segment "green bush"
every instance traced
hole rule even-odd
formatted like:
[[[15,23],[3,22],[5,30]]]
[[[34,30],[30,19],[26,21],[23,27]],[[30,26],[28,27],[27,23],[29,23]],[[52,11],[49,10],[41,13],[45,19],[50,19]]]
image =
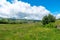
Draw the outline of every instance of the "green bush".
[[[49,14],[49,15],[44,16],[42,20],[42,24],[44,25],[52,22],[55,22],[55,17],[53,15]]]
[[[52,28],[56,28],[56,27],[55,23],[48,23],[50,24],[46,24],[45,27]]]

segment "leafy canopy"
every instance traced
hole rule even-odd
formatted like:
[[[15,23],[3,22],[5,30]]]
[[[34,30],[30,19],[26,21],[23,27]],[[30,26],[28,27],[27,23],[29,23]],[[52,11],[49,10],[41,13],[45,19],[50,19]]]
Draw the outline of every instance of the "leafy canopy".
[[[55,22],[55,18],[56,19],[53,15],[49,14],[49,15],[44,16],[42,20],[43,25],[53,22]]]

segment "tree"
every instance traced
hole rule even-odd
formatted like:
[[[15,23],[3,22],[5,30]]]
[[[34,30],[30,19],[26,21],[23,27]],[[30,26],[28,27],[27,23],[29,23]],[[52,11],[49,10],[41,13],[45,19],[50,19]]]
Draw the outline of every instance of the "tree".
[[[49,15],[44,16],[42,20],[43,25],[53,22],[55,22],[55,18],[56,19],[53,15],[49,14]]]

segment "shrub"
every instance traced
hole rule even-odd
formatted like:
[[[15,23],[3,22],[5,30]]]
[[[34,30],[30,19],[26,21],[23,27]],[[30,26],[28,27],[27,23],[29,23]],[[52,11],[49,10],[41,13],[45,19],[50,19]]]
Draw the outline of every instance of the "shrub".
[[[42,20],[43,25],[53,22],[55,22],[55,17],[53,15],[49,14],[49,15],[44,16]]]
[[[45,27],[52,28],[56,28],[56,27],[55,23],[48,23],[50,24],[46,24]]]

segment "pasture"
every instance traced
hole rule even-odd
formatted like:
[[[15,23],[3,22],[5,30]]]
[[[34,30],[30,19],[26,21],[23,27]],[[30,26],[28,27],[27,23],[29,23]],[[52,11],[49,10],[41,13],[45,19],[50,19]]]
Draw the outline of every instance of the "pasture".
[[[32,24],[28,23],[30,24],[0,24],[0,40],[60,40],[60,30],[55,28],[50,28],[42,27],[41,23],[30,23]]]

